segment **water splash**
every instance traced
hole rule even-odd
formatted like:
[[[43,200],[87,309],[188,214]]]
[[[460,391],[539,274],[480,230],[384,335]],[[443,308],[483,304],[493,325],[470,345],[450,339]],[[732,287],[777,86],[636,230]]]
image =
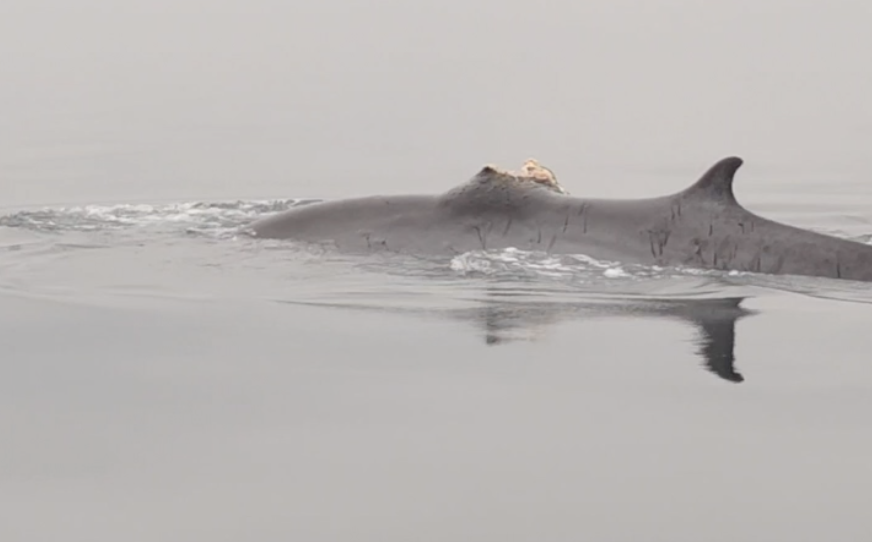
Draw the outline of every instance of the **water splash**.
[[[511,277],[517,278],[520,274],[531,277],[542,277],[588,283],[597,280],[619,280],[630,281],[665,277],[670,270],[656,266],[631,265],[618,262],[600,260],[581,254],[557,255],[508,248],[503,250],[470,251],[456,256],[450,261],[450,269],[464,276]]]
[[[234,235],[239,227],[257,218],[316,201],[309,199],[283,199],[279,200],[216,202],[198,202],[159,204],[137,204],[91,205],[27,210],[0,217],[0,227],[18,228],[43,233],[86,232],[104,232],[124,230],[140,230],[173,232],[220,237]]]

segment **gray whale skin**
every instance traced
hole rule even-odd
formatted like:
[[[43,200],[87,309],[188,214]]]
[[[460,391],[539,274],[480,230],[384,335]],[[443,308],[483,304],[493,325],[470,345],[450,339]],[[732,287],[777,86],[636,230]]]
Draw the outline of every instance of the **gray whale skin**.
[[[643,199],[589,199],[562,194],[542,184],[487,166],[466,182],[439,195],[374,196],[319,202],[301,206],[252,222],[246,231],[254,237],[288,239],[304,242],[329,243],[344,253],[383,251],[419,255],[452,255],[472,250],[512,248],[560,254],[583,254],[597,259],[636,264],[754,272],[767,274],[816,276],[872,282],[872,245],[822,234],[769,220],[750,212],[739,204],[733,192],[734,175],[743,163],[742,158],[730,157],[718,161],[691,186],[675,194]]]

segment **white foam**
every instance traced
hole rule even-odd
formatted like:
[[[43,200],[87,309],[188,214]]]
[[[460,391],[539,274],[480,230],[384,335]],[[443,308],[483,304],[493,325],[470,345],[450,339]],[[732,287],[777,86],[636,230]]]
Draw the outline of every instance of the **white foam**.
[[[0,226],[50,232],[77,231],[112,231],[122,229],[154,229],[181,230],[185,233],[212,235],[230,235],[240,226],[266,214],[281,211],[311,200],[278,200],[219,202],[191,202],[160,204],[141,204],[89,205],[31,210],[0,217]]]
[[[582,254],[556,256],[540,253],[520,250],[515,248],[508,248],[503,250],[471,251],[455,256],[450,263],[450,269],[461,274],[482,274],[492,276],[508,274],[517,275],[517,273],[557,278],[599,277],[608,279],[621,278],[633,278],[633,273],[628,272],[620,263],[598,260]]]

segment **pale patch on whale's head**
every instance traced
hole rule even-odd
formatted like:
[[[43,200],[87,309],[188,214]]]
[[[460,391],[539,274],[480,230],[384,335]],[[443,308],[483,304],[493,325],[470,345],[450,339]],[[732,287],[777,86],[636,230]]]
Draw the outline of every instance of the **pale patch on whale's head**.
[[[537,160],[531,158],[526,160],[522,167],[522,171],[525,176],[560,193],[568,194],[568,192],[558,181],[553,171],[546,167],[541,165]]]
[[[530,158],[524,162],[520,171],[508,171],[493,165],[486,166],[486,168],[515,181],[522,182],[534,182],[560,194],[570,194],[558,181],[555,174],[548,168],[540,164],[537,160]]]

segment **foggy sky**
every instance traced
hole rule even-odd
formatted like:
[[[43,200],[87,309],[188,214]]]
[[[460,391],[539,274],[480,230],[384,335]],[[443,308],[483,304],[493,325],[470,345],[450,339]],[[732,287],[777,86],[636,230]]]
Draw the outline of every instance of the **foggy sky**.
[[[872,6],[860,2],[742,1],[725,4],[679,0],[653,2],[341,1],[313,2],[160,0],[144,2],[5,0],[0,8],[0,181],[7,200],[18,202],[175,197],[335,196],[375,192],[439,191],[464,180],[489,161],[513,168],[532,155],[549,165],[574,192],[635,197],[684,187],[717,159],[736,154],[747,160],[740,189],[752,192],[763,181],[785,182],[796,176],[852,182],[869,178],[868,151],[872,130],[872,64],[866,61],[872,46]]]

